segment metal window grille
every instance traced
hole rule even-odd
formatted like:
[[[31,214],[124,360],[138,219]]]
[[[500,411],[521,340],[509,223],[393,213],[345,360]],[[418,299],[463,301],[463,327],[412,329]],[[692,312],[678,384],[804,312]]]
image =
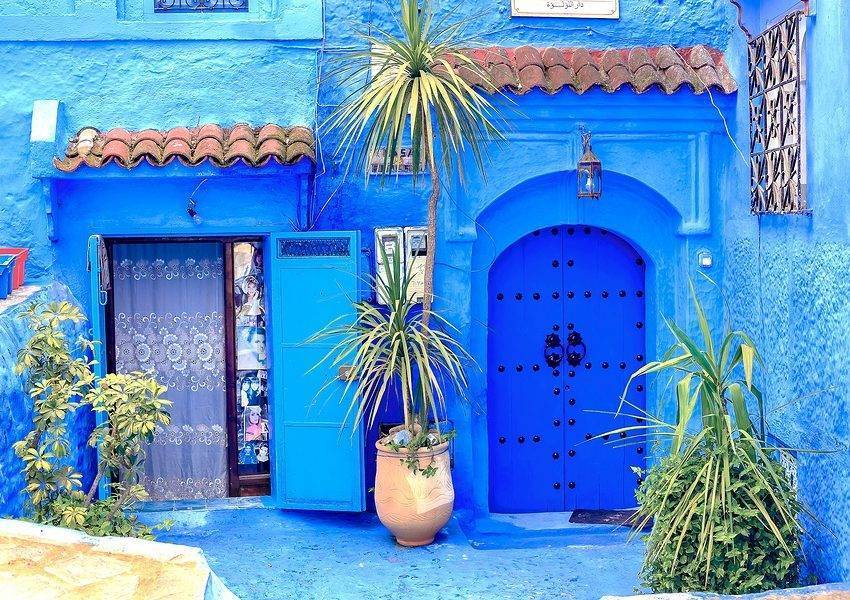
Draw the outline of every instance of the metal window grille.
[[[278,258],[330,257],[343,257],[351,255],[350,238],[329,237],[325,238],[299,239],[291,238],[278,240]]]
[[[805,100],[803,46],[805,16],[803,12],[793,12],[755,38],[749,43],[749,82],[751,145],[751,211],[755,214],[771,213],[788,214],[808,212],[806,196],[806,166],[804,114]]]
[[[169,13],[206,12],[248,12],[249,8],[249,4],[248,0],[154,0],[154,13]]]

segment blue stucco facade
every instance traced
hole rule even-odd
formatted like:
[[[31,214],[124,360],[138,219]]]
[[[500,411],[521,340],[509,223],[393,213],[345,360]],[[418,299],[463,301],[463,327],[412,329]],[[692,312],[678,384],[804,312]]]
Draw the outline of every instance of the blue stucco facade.
[[[807,87],[808,199],[811,215],[791,217],[749,215],[745,193],[728,203],[729,215],[725,227],[725,250],[728,267],[724,275],[724,286],[736,324],[755,334],[767,365],[764,384],[773,431],[790,446],[834,451],[824,456],[799,454],[799,483],[802,497],[825,526],[810,524],[811,541],[806,548],[819,576],[828,582],[850,578],[850,548],[847,516],[850,512],[850,454],[847,446],[850,385],[846,374],[850,365],[850,283],[848,276],[850,215],[844,192],[849,173],[845,140],[850,129],[850,108],[840,92],[850,83],[850,74],[844,58],[850,43],[850,10],[846,3],[819,1],[814,15],[807,19],[806,50]],[[791,2],[776,0],[747,8],[747,23],[755,32],[795,4]]]
[[[469,172],[464,186],[456,176],[443,176],[447,186],[439,214],[437,272],[438,305],[461,330],[462,338],[482,369],[474,371],[468,406],[456,406],[449,411],[457,429],[455,471],[459,507],[474,514],[488,512],[487,349],[487,281],[489,268],[506,248],[534,230],[562,224],[584,224],[609,229],[629,241],[647,261],[647,348],[656,355],[671,343],[659,315],[688,321],[687,280],[698,272],[697,253],[708,250],[715,257],[711,276],[720,279],[724,269],[722,231],[726,217],[726,199],[747,188],[748,169],[733,158],[734,149],[725,132],[728,125],[746,148],[747,118],[739,123],[737,116],[747,105],[739,96],[695,95],[686,89],[669,96],[654,90],[641,95],[627,89],[614,94],[593,90],[581,96],[568,92],[551,96],[537,90],[513,99],[505,110],[507,142],[492,146],[485,174]],[[603,48],[643,45],[706,43],[723,50],[739,82],[745,82],[746,44],[736,24],[736,10],[725,3],[624,3],[622,19],[616,22],[510,18],[509,2],[500,2],[497,10],[480,14],[473,3],[458,5],[459,18],[476,19],[474,30],[485,42],[507,46],[526,44]],[[319,203],[332,198],[320,217],[319,226],[326,229],[360,228],[368,240],[373,227],[420,225],[425,221],[425,197],[429,183],[402,178],[364,186],[354,177],[344,182],[344,169],[333,161],[334,137],[322,136],[323,159],[317,181]],[[319,73],[333,70],[333,49],[359,43],[351,28],[333,27],[336,22],[391,25],[386,7],[378,4],[370,11],[365,6],[326,2],[326,56]],[[580,155],[579,127],[593,131],[594,149],[604,159],[606,199],[596,204],[575,200],[575,165]],[[324,79],[319,90],[320,123],[351,88]],[[695,277],[715,317],[720,314],[721,298],[702,278]],[[650,408],[671,411],[669,404],[650,402]]]
[[[687,280],[694,277],[714,322],[723,319],[723,296],[698,275],[697,254],[707,251],[714,257],[709,276],[722,284],[734,324],[753,333],[765,353],[767,404],[776,407],[804,398],[775,421],[776,432],[789,443],[806,445],[815,429],[828,442],[847,438],[850,296],[846,271],[850,217],[842,197],[847,171],[841,146],[850,116],[841,92],[850,81],[843,55],[850,41],[847,6],[822,0],[810,21],[808,136],[810,217],[753,217],[749,212],[748,140],[746,38],[737,25],[738,11],[728,0],[621,0],[620,20],[511,18],[509,0],[494,0],[486,11],[476,2],[453,4],[440,0],[438,9],[454,8],[483,42],[507,46],[585,46],[595,49],[704,44],[722,51],[742,91],[731,95],[631,91],[546,94],[537,90],[516,98],[508,116],[507,141],[491,148],[486,174],[470,173],[465,187],[454,174],[443,174],[446,187],[439,214],[437,286],[439,307],[460,328],[461,338],[484,370],[487,363],[487,274],[500,252],[535,229],[564,224],[592,225],[613,231],[631,243],[647,263],[647,350],[654,357],[670,343],[660,315],[694,326],[688,310]],[[347,173],[335,154],[337,140],[319,126],[351,88],[328,79],[334,55],[360,43],[356,30],[389,25],[393,3],[295,0],[257,2],[247,15],[153,15],[140,0],[84,0],[44,6],[31,0],[18,0],[0,6],[0,49],[13,59],[0,65],[0,79],[9,83],[0,94],[0,242],[31,247],[30,281],[60,281],[89,310],[86,241],[89,235],[266,235],[302,222],[305,203],[314,203],[318,230],[358,230],[369,247],[375,227],[422,225],[428,184],[402,176],[382,184]],[[319,157],[314,171],[310,165],[218,168],[182,166],[90,169],[61,175],[49,161],[82,126],[163,129],[206,122],[299,125],[319,127]],[[850,458],[846,450],[823,457],[800,457],[802,495],[837,536],[816,529],[809,553],[815,573],[828,582],[850,578],[847,516],[850,512]],[[459,434],[454,446],[457,508],[472,515],[488,512],[487,372],[474,371],[469,406],[449,406]],[[599,202],[578,201],[574,192],[580,125],[593,132],[594,148],[605,167],[605,194]],[[60,100],[58,129],[53,140],[29,142],[33,101]],[[779,0],[744,2],[743,21],[755,32],[790,6]],[[672,406],[651,386],[648,406],[671,416]],[[196,225],[184,212],[188,197],[195,198],[203,221]],[[0,346],[6,357],[20,337],[9,336]],[[5,444],[0,446],[3,473],[11,471]],[[364,254],[362,271],[370,271],[370,259]]]

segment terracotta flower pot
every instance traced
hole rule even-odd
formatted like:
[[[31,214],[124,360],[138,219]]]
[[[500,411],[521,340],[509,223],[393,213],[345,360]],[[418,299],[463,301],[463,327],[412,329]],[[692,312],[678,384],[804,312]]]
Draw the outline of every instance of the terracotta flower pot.
[[[389,529],[400,545],[413,547],[427,545],[433,542],[435,535],[449,520],[453,511],[454,496],[447,442],[429,449],[422,449],[416,452],[421,470],[431,465],[436,466],[436,473],[429,478],[420,473],[413,474],[405,460],[409,455],[406,450],[396,451],[378,440],[377,445],[377,468],[375,484],[375,500],[377,513],[383,525]],[[401,427],[392,429],[391,433],[398,431]]]

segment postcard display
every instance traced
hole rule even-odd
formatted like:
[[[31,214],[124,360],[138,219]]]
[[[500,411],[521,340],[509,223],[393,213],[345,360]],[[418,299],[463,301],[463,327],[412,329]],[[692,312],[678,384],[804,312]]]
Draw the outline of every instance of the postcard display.
[[[236,361],[237,394],[236,399],[238,462],[238,475],[269,474],[269,440],[268,379],[266,341],[266,317],[262,247],[261,242],[238,242],[233,244],[233,258]]]

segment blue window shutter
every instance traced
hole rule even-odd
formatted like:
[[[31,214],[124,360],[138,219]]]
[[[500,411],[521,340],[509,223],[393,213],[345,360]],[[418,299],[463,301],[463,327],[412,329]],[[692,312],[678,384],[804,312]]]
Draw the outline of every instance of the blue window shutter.
[[[345,511],[365,510],[363,426],[342,425],[348,408],[339,399],[345,384],[339,381],[327,385],[335,375],[327,365],[311,370],[332,348],[333,343],[328,341],[304,343],[308,338],[332,322],[338,325],[354,315],[352,303],[358,299],[359,234],[355,232],[311,232],[273,235],[270,240],[270,282],[269,291],[272,331],[272,407],[274,453],[272,457],[273,495],[278,505],[285,508]]]
[[[109,273],[104,271],[104,267],[108,269],[105,243],[101,235],[91,235],[88,240],[87,254],[90,277],[90,321],[92,333],[92,339],[95,343],[93,358],[96,363],[92,369],[97,377],[103,377],[107,374],[106,335],[106,315],[105,310],[108,297]],[[97,493],[100,499],[105,499],[109,496],[108,477],[102,477]],[[96,425],[102,424],[105,419],[103,413],[96,413]]]

